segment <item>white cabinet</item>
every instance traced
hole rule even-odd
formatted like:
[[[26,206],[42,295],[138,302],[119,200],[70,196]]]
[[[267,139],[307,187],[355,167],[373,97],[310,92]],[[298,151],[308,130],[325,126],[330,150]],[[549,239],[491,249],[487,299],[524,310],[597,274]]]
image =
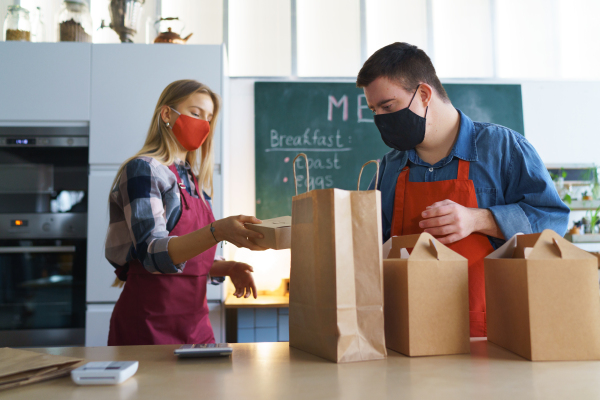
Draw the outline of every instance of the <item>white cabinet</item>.
[[[215,339],[216,343],[221,343],[225,342],[225,316],[224,305],[220,302],[214,302],[208,301],[209,313],[209,318],[212,326]]]
[[[110,287],[115,280],[114,267],[105,259],[104,248],[109,219],[108,196],[119,166],[105,167],[98,167],[92,166],[90,170],[89,181],[88,224],[87,273],[86,294],[87,302],[116,302],[121,292],[120,288]]]
[[[180,46],[168,44],[140,45],[132,44],[94,44],[92,52],[91,105],[90,138],[90,164],[119,164],[137,152],[142,147],[156,105],[161,93],[169,83],[182,79],[195,79],[209,86],[214,91],[222,95],[223,46],[217,45],[190,45]],[[215,162],[220,163],[220,145],[216,145]],[[215,139],[220,142],[220,126]]]
[[[88,305],[86,313],[85,347],[92,347],[107,346],[111,314],[114,308],[114,304],[98,304],[96,305]]]
[[[90,118],[90,110],[91,44],[81,43],[38,43],[16,42],[0,42],[0,125],[55,125],[67,122],[74,122],[87,125]]]
[[[222,301],[225,297],[224,289],[225,287],[225,283],[224,283],[217,285],[213,285],[209,283],[207,285],[207,300],[209,301],[213,300],[214,301]]]

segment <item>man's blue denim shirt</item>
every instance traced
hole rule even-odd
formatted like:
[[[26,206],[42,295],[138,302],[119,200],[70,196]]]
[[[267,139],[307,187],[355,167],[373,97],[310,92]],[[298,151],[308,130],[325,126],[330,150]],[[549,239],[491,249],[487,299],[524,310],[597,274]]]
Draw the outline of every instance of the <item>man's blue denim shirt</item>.
[[[534,148],[523,136],[505,127],[488,123],[474,122],[458,109],[461,121],[457,140],[449,156],[432,165],[421,160],[415,150],[404,151],[392,150],[384,156],[380,166],[379,187],[382,199],[382,225],[384,242],[390,238],[397,179],[402,169],[408,164],[410,168],[409,177],[410,182],[430,182],[456,179],[458,170],[458,158],[470,162],[469,177],[474,183],[479,208],[490,210],[506,240],[518,233],[531,234],[551,229],[563,236],[566,232],[570,210],[560,198],[544,164]],[[490,237],[491,244],[496,248],[506,241]],[[375,179],[372,179],[370,190],[374,187]]]

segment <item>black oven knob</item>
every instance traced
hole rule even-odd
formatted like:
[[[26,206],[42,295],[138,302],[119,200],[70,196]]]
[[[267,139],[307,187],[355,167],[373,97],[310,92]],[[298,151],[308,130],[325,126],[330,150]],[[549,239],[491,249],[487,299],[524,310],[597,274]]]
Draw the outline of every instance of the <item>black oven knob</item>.
[[[48,232],[51,230],[51,224],[47,222],[42,225],[42,227],[43,231]]]

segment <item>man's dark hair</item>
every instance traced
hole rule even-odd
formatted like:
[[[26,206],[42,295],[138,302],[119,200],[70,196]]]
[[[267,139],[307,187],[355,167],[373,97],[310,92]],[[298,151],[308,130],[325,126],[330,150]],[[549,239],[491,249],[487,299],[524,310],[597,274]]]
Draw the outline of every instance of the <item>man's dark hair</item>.
[[[430,59],[424,51],[413,45],[402,42],[396,42],[380,49],[370,56],[359,72],[356,83],[357,87],[362,88],[366,87],[379,77],[385,77],[390,80],[398,82],[402,88],[409,92],[414,92],[420,83],[426,83],[433,87],[441,99],[445,102],[450,102],[448,96],[437,75],[434,67]]]

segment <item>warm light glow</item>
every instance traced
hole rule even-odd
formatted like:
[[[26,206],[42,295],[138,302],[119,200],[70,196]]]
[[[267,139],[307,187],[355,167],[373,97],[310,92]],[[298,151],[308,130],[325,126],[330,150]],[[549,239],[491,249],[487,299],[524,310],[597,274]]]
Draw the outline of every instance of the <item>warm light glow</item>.
[[[244,248],[235,249],[233,258],[235,261],[247,263],[253,267],[254,271],[254,279],[258,290],[272,291],[277,289],[281,284],[281,280],[289,278],[290,274],[291,256],[290,250],[276,250],[254,251]]]
[[[23,224],[22,220],[16,220],[15,223],[16,226],[21,226]]]

